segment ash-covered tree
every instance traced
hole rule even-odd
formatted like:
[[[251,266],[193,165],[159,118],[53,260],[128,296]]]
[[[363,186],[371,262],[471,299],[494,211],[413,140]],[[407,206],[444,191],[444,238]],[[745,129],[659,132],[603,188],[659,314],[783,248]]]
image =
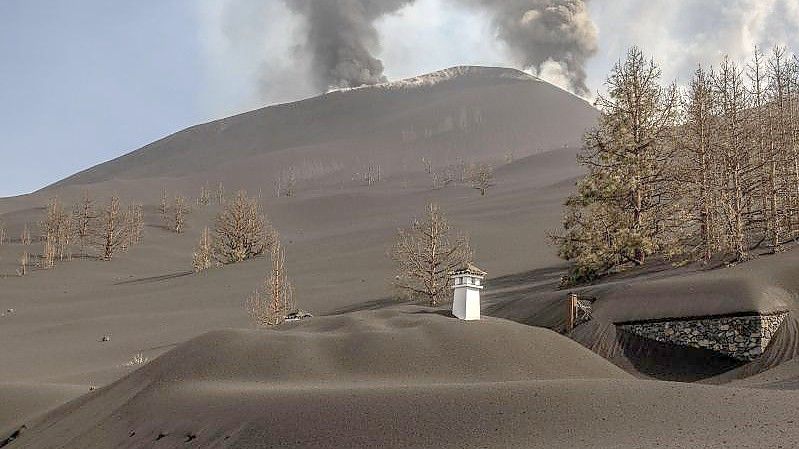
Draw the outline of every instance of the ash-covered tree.
[[[727,251],[733,254],[735,262],[750,259],[750,228],[754,198],[758,183],[755,159],[752,154],[753,146],[752,131],[749,120],[751,120],[751,103],[743,77],[743,70],[726,57],[713,78],[714,89],[717,97],[717,112],[719,123],[716,141],[720,159],[720,171],[722,182],[720,188],[721,207],[725,221]]]
[[[174,200],[174,204],[172,210],[172,219],[171,228],[176,233],[183,233],[186,225],[186,217],[190,210],[186,200],[182,195],[177,195]]]
[[[125,247],[128,242],[128,238],[127,219],[125,211],[121,208],[119,197],[114,194],[102,211],[100,219],[100,225],[95,237],[95,243],[99,251],[101,260],[110,261],[117,252]]]
[[[672,235],[667,231],[672,225],[673,193],[672,188],[674,147],[671,143],[671,135],[678,116],[678,95],[675,86],[663,87],[660,83],[661,69],[637,48],[631,48],[625,61],[617,63],[606,82],[608,96],[600,96],[596,104],[602,112],[597,127],[587,133],[584,152],[577,159],[589,172],[578,184],[577,192],[567,200],[564,222],[565,233],[552,237],[562,257],[574,263],[571,281],[587,280],[627,265],[642,265],[650,255],[669,246]]]
[[[409,228],[399,229],[390,254],[396,265],[396,274],[392,284],[410,298],[424,300],[434,307],[449,298],[451,281],[449,274],[453,270],[470,262],[473,256],[467,238],[462,235],[453,235],[451,228],[437,204],[429,203],[426,208],[424,216],[414,220]]]
[[[715,141],[718,123],[716,116],[716,93],[713,87],[713,74],[700,67],[695,72],[684,101],[684,122],[680,142],[683,152],[680,160],[682,167],[678,179],[683,188],[684,225],[688,231],[683,236],[683,253],[690,259],[697,259],[706,262],[710,261],[719,249],[723,233],[720,217],[717,211],[719,202],[718,189],[720,179]]]
[[[194,251],[192,264],[194,272],[197,273],[211,268],[214,263],[214,249],[213,238],[208,227],[205,227],[202,233],[196,249]]]
[[[88,192],[84,191],[82,199],[74,204],[71,219],[71,226],[74,237],[78,240],[81,248],[81,253],[85,255],[85,249],[86,245],[91,243],[91,239],[97,227],[99,219],[99,214],[96,210],[95,202],[90,196]]]
[[[480,192],[481,196],[485,196],[488,189],[495,186],[493,167],[487,163],[483,163],[479,164],[475,164],[470,170],[468,180],[472,188]]]
[[[296,310],[294,295],[294,287],[287,276],[285,266],[285,253],[277,239],[271,247],[271,266],[261,288],[254,291],[247,301],[247,309],[254,321],[261,326],[269,326],[278,325],[284,322],[287,315]]]
[[[248,198],[246,192],[240,190],[233,199],[226,202],[224,210],[217,217],[214,231],[215,251],[217,259],[220,263],[227,264],[237,263],[260,255],[274,244],[276,240],[275,233],[270,223],[262,213],[257,200]]]
[[[70,218],[57,198],[53,198],[48,204],[45,216],[39,225],[41,232],[41,239],[44,243],[45,250],[43,255],[46,268],[52,268],[55,259],[62,260],[69,257],[69,247],[71,238],[70,225]]]
[[[128,241],[127,246],[131,246],[140,243],[143,236],[144,226],[144,214],[142,205],[133,204],[129,206],[127,216]]]
[[[160,216],[163,223],[166,228],[171,228],[170,223],[169,206],[169,202],[166,188],[163,188],[161,192],[158,211]]]

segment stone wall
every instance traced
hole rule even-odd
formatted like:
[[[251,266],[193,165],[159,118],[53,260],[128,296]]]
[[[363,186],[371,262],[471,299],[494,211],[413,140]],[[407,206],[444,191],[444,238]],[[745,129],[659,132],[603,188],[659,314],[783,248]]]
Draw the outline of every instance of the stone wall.
[[[762,354],[788,314],[788,311],[764,315],[758,314],[661,320],[617,323],[617,328],[652,340],[714,351],[742,361],[751,361]]]

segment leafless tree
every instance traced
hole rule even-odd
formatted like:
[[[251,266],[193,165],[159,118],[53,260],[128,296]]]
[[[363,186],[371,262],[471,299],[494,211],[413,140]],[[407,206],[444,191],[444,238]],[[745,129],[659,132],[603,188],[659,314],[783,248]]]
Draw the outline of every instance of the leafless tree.
[[[195,273],[210,269],[214,263],[214,251],[213,238],[208,227],[205,227],[193,255],[193,269]]]
[[[40,223],[41,236],[47,248],[51,250],[52,254],[45,250],[45,255],[50,256],[51,254],[53,260],[57,259],[62,261],[66,258],[70,258],[69,247],[71,239],[70,218],[56,197],[48,203],[45,217]]]
[[[254,321],[261,326],[271,326],[283,323],[287,315],[296,309],[294,298],[294,287],[286,275],[285,264],[285,252],[277,240],[271,249],[271,268],[264,281],[261,289],[256,289],[247,302],[247,309]]]
[[[495,186],[493,168],[489,163],[482,163],[480,164],[475,164],[470,171],[469,178],[469,182],[472,187],[480,192],[481,196],[485,196],[488,189]]]
[[[126,214],[122,208],[118,196],[112,195],[109,201],[101,213],[101,222],[96,241],[102,260],[110,261],[117,252],[125,246],[128,241],[127,219]]]
[[[447,221],[436,204],[427,204],[424,217],[415,219],[409,228],[399,230],[390,254],[397,267],[394,286],[411,297],[424,299],[434,306],[446,300],[449,295],[450,280],[449,273],[456,268],[471,261],[472,255],[467,239],[463,235],[451,236],[451,229]]]
[[[169,204],[167,192],[166,188],[162,189],[159,206],[159,214],[161,217],[163,224],[168,228],[170,228],[169,223],[170,223]]]
[[[56,238],[54,234],[48,233],[43,241],[43,250],[39,265],[43,269],[51,269],[55,266],[55,262],[57,250],[56,249],[57,245],[55,242]]]
[[[218,205],[223,205],[225,201],[225,192],[224,187],[222,182],[218,182],[217,189],[215,194],[215,198]]]
[[[200,194],[198,198],[197,199],[197,205],[200,206],[206,206],[211,203],[210,202],[210,194],[209,190],[206,185],[202,185],[201,188]]]
[[[220,263],[227,264],[236,263],[260,255],[275,242],[275,233],[270,223],[261,212],[257,201],[249,199],[244,191],[239,191],[233,200],[227,202],[225,208],[217,217],[214,231],[215,253]]]
[[[174,204],[172,210],[172,230],[177,233],[181,233],[185,230],[186,220],[186,216],[189,212],[189,208],[187,203],[185,199],[182,195],[178,195],[175,197]]]
[[[96,210],[94,201],[90,197],[88,192],[84,191],[82,199],[73,205],[72,220],[71,226],[74,237],[78,240],[81,247],[81,253],[85,254],[85,246],[90,243],[92,237],[98,225],[99,215]]]
[[[685,151],[685,162],[683,171],[679,179],[685,190],[685,203],[686,220],[698,222],[698,236],[696,243],[690,242],[692,232],[685,236],[686,252],[706,262],[710,261],[719,246],[720,234],[717,206],[718,202],[717,187],[719,179],[714,148],[717,122],[714,109],[716,102],[712,81],[712,75],[700,67],[696,71],[690,85],[684,108],[686,119],[682,136],[682,144]]]
[[[24,276],[28,273],[28,269],[30,256],[28,251],[23,251],[20,256],[18,260],[19,264],[17,271],[18,276]]]
[[[20,241],[22,245],[29,246],[32,244],[32,240],[30,230],[28,224],[25,224],[22,232],[20,236]]]
[[[292,166],[282,172],[275,181],[275,193],[276,197],[292,197],[296,194],[297,176],[296,169]]]
[[[141,205],[132,204],[129,207],[127,215],[128,223],[127,222],[128,232],[128,247],[140,243],[143,235],[144,223],[143,206]]]
[[[743,71],[727,57],[720,67],[714,78],[714,86],[718,99],[719,133],[717,141],[722,163],[722,178],[726,181],[721,189],[722,206],[725,213],[727,232],[729,236],[730,248],[737,262],[749,259],[749,241],[747,237],[747,221],[752,199],[751,195],[756,187],[755,172],[750,150],[751,135],[747,125],[747,112],[751,106],[743,78]]]

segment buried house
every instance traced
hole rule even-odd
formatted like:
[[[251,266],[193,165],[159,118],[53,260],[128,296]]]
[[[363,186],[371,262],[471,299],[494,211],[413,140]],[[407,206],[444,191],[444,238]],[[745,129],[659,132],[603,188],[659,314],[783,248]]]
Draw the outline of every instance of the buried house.
[[[764,314],[755,312],[713,316],[675,318],[634,321],[615,323],[619,329],[651,340],[713,351],[740,361],[752,361],[763,353],[788,315],[787,310]]]

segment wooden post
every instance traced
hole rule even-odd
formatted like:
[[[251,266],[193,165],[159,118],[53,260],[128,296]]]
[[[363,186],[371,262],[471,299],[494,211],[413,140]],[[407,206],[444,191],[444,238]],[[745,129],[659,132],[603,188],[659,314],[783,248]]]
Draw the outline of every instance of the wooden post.
[[[566,328],[566,332],[569,333],[574,329],[575,325],[575,313],[577,302],[578,296],[574,293],[570,293],[568,297],[567,304],[568,308],[567,315]]]

